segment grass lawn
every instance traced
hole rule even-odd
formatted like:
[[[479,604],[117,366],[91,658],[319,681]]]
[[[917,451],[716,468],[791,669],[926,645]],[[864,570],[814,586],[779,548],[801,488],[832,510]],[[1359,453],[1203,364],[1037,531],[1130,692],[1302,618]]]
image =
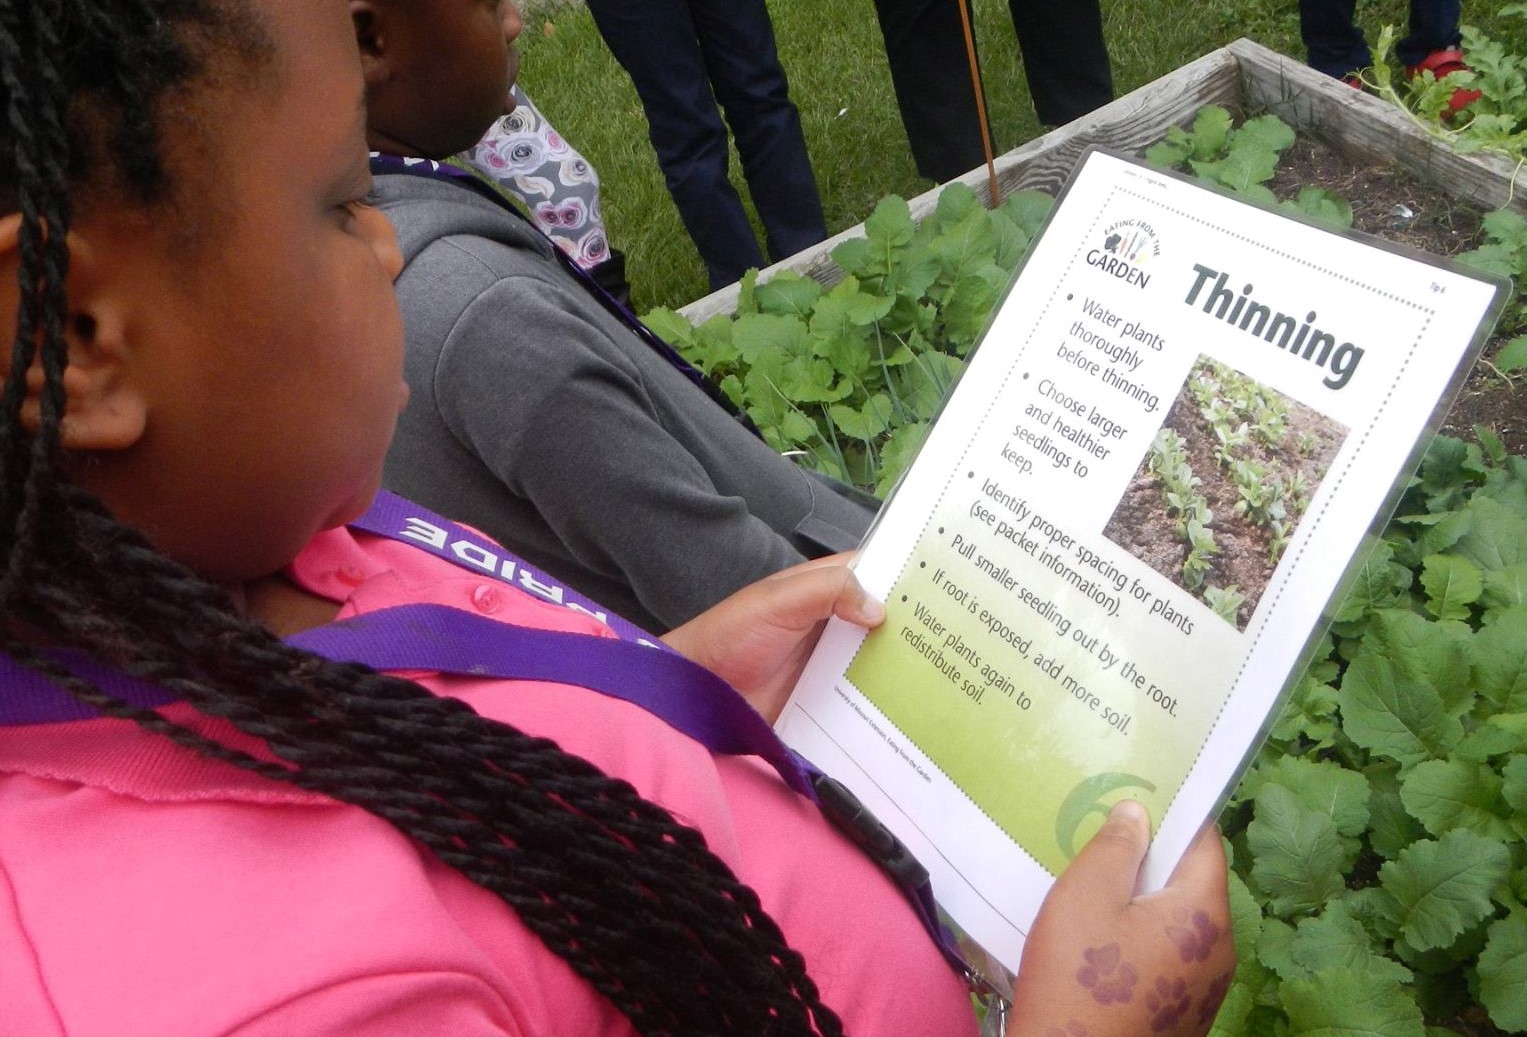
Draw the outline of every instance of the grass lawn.
[[[626,252],[637,310],[659,305],[680,306],[708,292],[703,268],[668,196],[648,141],[641,107],[627,77],[606,50],[586,10],[570,0],[530,0],[520,47],[525,56],[520,80],[559,131],[592,161],[600,173],[605,216],[612,243]],[[932,185],[915,172],[897,112],[871,0],[768,0],[781,53],[803,121],[830,233],[861,222],[885,194],[916,195]],[[1117,93],[1129,92],[1238,37],[1247,36],[1279,52],[1302,57],[1294,0],[1102,0]],[[1042,132],[1031,108],[1006,0],[972,0],[997,151],[1007,151]],[[1463,22],[1477,25],[1518,53],[1527,52],[1527,19],[1498,16],[1498,4],[1464,3]],[[1371,42],[1384,24],[1404,25],[1409,5],[1401,0],[1359,0],[1357,18]],[[734,180],[747,198],[734,157]]]

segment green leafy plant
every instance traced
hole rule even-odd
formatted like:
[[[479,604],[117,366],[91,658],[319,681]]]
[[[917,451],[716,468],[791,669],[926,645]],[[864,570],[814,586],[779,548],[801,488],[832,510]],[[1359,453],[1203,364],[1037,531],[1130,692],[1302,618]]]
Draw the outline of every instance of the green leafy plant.
[[[1231,464],[1231,476],[1239,496],[1234,507],[1237,513],[1260,525],[1267,526],[1283,522],[1287,516],[1284,485],[1280,478],[1270,474],[1266,466],[1250,460],[1238,459]]]
[[[933,213],[916,225],[903,198],[883,198],[865,224],[865,237],[839,244],[832,256],[846,276],[832,288],[787,270],[760,284],[752,271],[744,278],[736,313],[693,326],[674,310],[657,310],[645,316],[649,324],[710,375],[757,424],[772,447],[801,457],[809,467],[883,495],[909,460],[1052,203],[1050,197],[1038,192],[1015,192],[997,210],[986,210],[969,188],[954,183],[943,190]]]
[[[1484,242],[1479,248],[1459,255],[1460,261],[1482,271],[1510,276],[1517,286],[1527,277],[1527,220],[1513,210],[1502,209],[1486,214],[1483,220]],[[1500,349],[1493,362],[1497,370],[1507,376],[1527,369],[1527,334],[1520,334],[1527,326],[1527,305],[1518,289],[1502,320],[1502,333],[1515,336]]]
[[[1185,532],[1187,520],[1195,519],[1202,522],[1207,519],[1207,504],[1197,490],[1202,481],[1194,475],[1187,459],[1183,439],[1176,431],[1168,427],[1164,427],[1157,432],[1150,447],[1147,460],[1149,471],[1160,481],[1162,494],[1168,514],[1179,519],[1179,531]]]
[[[1238,614],[1245,598],[1233,584],[1227,587],[1206,587],[1202,599],[1220,618],[1233,625],[1238,624]]]
[[[1231,848],[1239,966],[1214,1032],[1221,1034],[1376,1034],[1423,1037],[1428,1028],[1527,1030],[1527,571],[1527,458],[1507,454],[1498,439],[1482,429],[1478,445],[1444,437],[1436,440],[1389,527],[1336,611],[1330,632],[1271,730],[1272,737],[1220,819]]]
[[[1337,193],[1314,187],[1304,187],[1295,198],[1280,202],[1265,184],[1273,178],[1281,153],[1295,141],[1294,130],[1272,113],[1254,117],[1236,127],[1228,110],[1216,105],[1207,105],[1198,110],[1191,128],[1171,127],[1163,140],[1147,149],[1144,158],[1164,168],[1191,171],[1197,178],[1220,187],[1246,199],[1296,212],[1316,221],[1343,228],[1352,226],[1351,205]]]
[[[1428,70],[1411,77],[1394,59],[1393,46],[1398,33],[1394,26],[1384,26],[1374,49],[1375,65],[1364,74],[1364,83],[1377,94],[1395,104],[1427,132],[1445,141],[1458,153],[1495,152],[1520,163],[1527,152],[1527,60],[1474,26],[1461,26],[1462,48],[1471,70],[1455,72],[1440,79]],[[1458,112],[1453,107],[1454,94],[1461,89],[1478,92],[1479,96]],[[1501,16],[1527,17],[1527,4],[1504,5]]]
[[[1229,621],[1234,622],[1234,615],[1245,599],[1233,588],[1219,588],[1205,585],[1213,560],[1222,551],[1212,528],[1213,514],[1206,499],[1199,490],[1202,480],[1194,474],[1188,461],[1183,439],[1174,429],[1164,427],[1157,432],[1147,454],[1147,469],[1157,481],[1168,516],[1175,519],[1174,530],[1184,543],[1185,554],[1180,569],[1183,585],[1189,590],[1200,593],[1208,605],[1224,616],[1222,609],[1229,608]]]
[[[1184,585],[1191,591],[1205,590],[1205,583],[1212,560],[1222,552],[1211,527],[1195,518],[1190,518],[1186,524],[1186,536],[1188,551],[1181,568]]]

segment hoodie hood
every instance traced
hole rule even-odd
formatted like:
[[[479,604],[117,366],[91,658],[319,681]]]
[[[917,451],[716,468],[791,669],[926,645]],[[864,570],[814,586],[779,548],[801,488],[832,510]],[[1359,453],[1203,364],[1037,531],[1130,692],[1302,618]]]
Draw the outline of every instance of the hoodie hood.
[[[418,172],[389,170],[376,172],[372,201],[394,226],[405,263],[411,263],[426,246],[444,237],[469,236],[492,240],[516,249],[526,249],[551,258],[555,247],[506,197],[500,202],[484,196],[462,177],[433,171],[432,166],[421,163]],[[477,181],[486,192],[496,190],[485,182]],[[424,201],[431,204],[410,204]]]

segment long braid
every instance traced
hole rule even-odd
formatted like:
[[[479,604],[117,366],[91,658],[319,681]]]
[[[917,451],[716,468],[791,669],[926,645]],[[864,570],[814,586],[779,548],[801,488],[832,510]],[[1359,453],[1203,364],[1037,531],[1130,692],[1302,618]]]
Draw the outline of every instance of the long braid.
[[[6,466],[0,509],[8,529],[14,530],[12,553],[0,578],[0,603],[11,598],[35,541],[39,481],[30,477],[39,467],[39,458],[54,450],[58,424],[46,424],[40,435],[30,438],[20,435],[19,417],[26,390],[25,374],[33,359],[32,345],[42,324],[53,325],[46,314],[57,311],[58,301],[50,281],[57,265],[42,263],[44,223],[58,229],[68,225],[70,213],[53,211],[51,204],[59,196],[59,188],[37,168],[34,157],[56,151],[58,139],[48,140],[35,122],[51,122],[46,116],[35,121],[26,119],[38,86],[27,70],[36,68],[36,32],[25,33],[16,12],[7,10],[0,19],[0,78],[7,92],[7,113],[16,136],[15,163],[17,170],[16,206],[23,218],[18,245],[18,284],[24,303],[35,299],[38,305],[20,307],[4,401],[5,432],[4,455]],[[56,334],[57,327],[44,326],[43,334]],[[48,386],[47,396],[55,396],[54,387]]]
[[[412,683],[300,653],[237,614],[224,594],[158,553],[140,535],[115,523],[99,502],[63,477],[57,441],[66,355],[64,284],[71,194],[107,159],[112,188],[143,205],[156,201],[169,184],[159,156],[155,103],[168,90],[193,87],[212,46],[232,51],[260,27],[232,0],[0,0],[0,80],[7,116],[0,194],[22,213],[20,318],[0,416],[0,529],[8,556],[0,580],[0,648],[107,715],[128,719],[209,756],[367,808],[510,905],[541,938],[647,1034],[840,1033],[842,1028],[752,890],[739,882],[696,833],[619,781],[543,739],[485,720],[457,701],[435,697]],[[164,688],[265,742],[278,762],[259,759],[113,697],[16,639],[18,622]],[[47,393],[39,433],[27,436],[20,423],[25,374],[38,339]]]

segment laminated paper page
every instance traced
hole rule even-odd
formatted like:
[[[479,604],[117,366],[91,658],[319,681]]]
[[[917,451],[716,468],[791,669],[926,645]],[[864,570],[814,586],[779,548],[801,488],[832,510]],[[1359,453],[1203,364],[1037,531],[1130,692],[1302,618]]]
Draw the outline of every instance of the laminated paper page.
[[[913,465],[872,531],[855,568],[862,583],[888,605],[885,624],[871,635],[834,621],[777,726],[786,742],[850,787],[931,871],[935,895],[956,924],[1011,970],[1046,889],[1121,797],[1137,798],[1149,810],[1156,836],[1141,885],[1158,888],[1239,773],[1343,577],[1434,428],[1439,401],[1450,396],[1498,308],[1499,284],[1270,213],[1103,151],[1086,155]]]

